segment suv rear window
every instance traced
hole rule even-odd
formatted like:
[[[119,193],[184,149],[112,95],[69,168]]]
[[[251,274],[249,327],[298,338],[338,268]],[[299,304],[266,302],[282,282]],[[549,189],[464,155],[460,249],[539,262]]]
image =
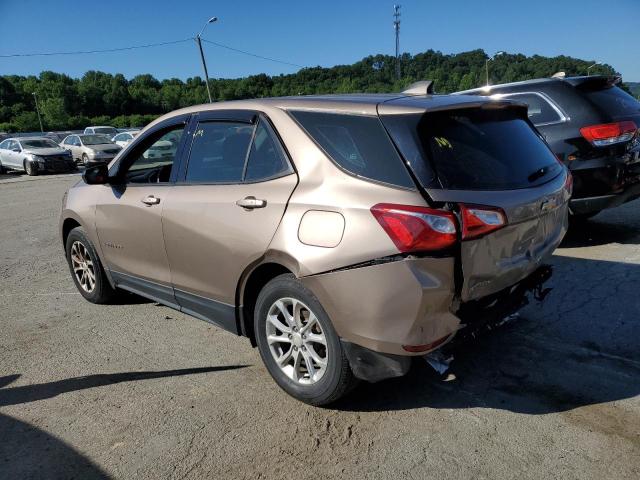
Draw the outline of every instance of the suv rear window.
[[[290,113],[335,163],[345,170],[357,176],[389,184],[407,188],[415,188],[414,184],[380,121],[377,117],[302,111],[294,111]]]
[[[516,110],[507,109],[493,110],[466,109],[424,114],[418,122],[407,117],[407,126],[417,125],[417,137],[424,156],[428,157],[443,188],[465,190],[506,190],[532,187],[549,181],[562,171],[562,167],[543,140],[538,136],[530,125]]]
[[[600,109],[607,112],[614,118],[640,114],[640,102],[619,87],[614,86],[609,88],[589,89],[583,89],[583,92],[588,99]]]

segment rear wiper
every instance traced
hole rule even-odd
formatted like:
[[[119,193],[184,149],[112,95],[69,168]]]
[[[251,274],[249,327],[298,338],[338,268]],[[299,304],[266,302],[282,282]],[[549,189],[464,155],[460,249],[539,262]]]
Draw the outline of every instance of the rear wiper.
[[[543,167],[535,171],[528,176],[528,181],[531,183],[544,176],[549,172],[548,167]]]

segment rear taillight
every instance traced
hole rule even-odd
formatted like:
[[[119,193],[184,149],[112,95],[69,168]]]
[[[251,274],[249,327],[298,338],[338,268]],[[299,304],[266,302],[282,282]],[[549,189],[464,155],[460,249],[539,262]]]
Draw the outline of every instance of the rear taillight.
[[[463,227],[462,232],[462,241],[478,238],[501,228],[507,224],[506,216],[501,208],[481,206],[461,204],[460,207]]]
[[[587,126],[580,129],[582,136],[594,146],[601,147],[615,144],[631,140],[636,133],[638,128],[633,121],[623,121],[619,122]]]
[[[431,251],[446,249],[456,243],[456,227],[455,218],[452,213],[441,210],[415,206],[381,203],[372,207],[371,212],[397,247],[400,252]]]

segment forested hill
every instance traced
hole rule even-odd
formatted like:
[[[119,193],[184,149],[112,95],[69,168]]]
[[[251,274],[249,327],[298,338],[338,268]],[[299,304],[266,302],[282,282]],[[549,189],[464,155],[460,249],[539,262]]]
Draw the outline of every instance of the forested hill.
[[[63,74],[46,71],[37,76],[0,76],[0,131],[30,131],[39,129],[33,95],[36,91],[45,130],[82,128],[91,124],[110,124],[118,127],[141,126],[160,114],[182,107],[205,102],[207,98],[204,81],[199,77],[190,78],[185,81],[173,78],[160,81],[149,75],[140,75],[128,80],[123,75],[89,71],[79,80]],[[224,100],[271,96],[363,92],[389,92],[398,91],[416,80],[433,79],[437,93],[444,93],[481,86],[485,81],[485,52],[478,50],[449,55],[430,50],[416,55],[402,54],[402,79],[395,79],[395,57],[384,55],[369,56],[351,65],[304,68],[293,74],[270,76],[263,74],[236,79],[211,79],[213,99]],[[559,71],[565,71],[567,75],[584,74],[592,62],[564,56],[553,57],[527,56],[519,54],[502,54],[489,63],[491,84],[549,76]],[[616,71],[608,65],[598,65],[592,69],[591,74],[612,74]]]

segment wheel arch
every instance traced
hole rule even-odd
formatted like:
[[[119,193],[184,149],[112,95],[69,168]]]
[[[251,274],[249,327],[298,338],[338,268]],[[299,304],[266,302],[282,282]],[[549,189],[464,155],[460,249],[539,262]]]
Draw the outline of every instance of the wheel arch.
[[[269,281],[278,276],[284,274],[292,274],[298,277],[299,267],[298,262],[287,254],[276,254],[272,253],[266,255],[258,262],[248,267],[241,277],[236,290],[236,295],[238,330],[242,335],[248,337],[253,347],[256,346],[255,334],[253,326],[253,318],[256,300],[261,290]]]

